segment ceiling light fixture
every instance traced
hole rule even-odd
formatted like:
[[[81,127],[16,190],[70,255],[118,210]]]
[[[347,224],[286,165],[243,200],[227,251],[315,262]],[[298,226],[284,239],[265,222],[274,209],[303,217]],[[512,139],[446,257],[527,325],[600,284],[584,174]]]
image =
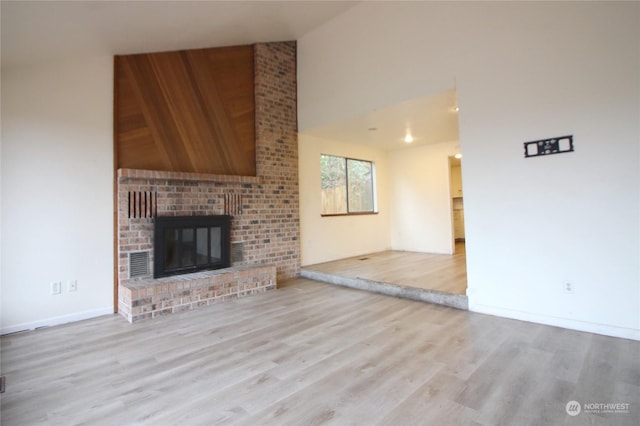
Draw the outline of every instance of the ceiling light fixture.
[[[410,143],[413,142],[414,139],[413,138],[411,135],[412,134],[407,133],[407,134],[404,139],[404,140],[406,143]]]

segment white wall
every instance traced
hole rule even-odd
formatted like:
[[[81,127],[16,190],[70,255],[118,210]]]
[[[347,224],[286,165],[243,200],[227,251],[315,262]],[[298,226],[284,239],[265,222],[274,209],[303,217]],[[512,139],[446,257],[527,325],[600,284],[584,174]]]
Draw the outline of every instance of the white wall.
[[[389,152],[391,204],[391,241],[393,250],[401,250],[434,253],[453,254],[452,218],[451,201],[449,187],[449,157],[456,153],[459,142],[455,141]]]
[[[469,302],[471,310],[608,334],[640,339],[640,177],[639,173],[640,61],[640,4],[607,2],[460,3],[452,2],[363,2],[298,40],[299,127],[300,131],[448,88],[455,76],[457,83],[461,150],[464,155],[465,211],[467,246]],[[524,160],[523,142],[573,133],[577,152]],[[576,292],[568,296],[562,291],[563,280],[574,281]]]
[[[386,153],[382,151],[361,146],[343,143],[300,134],[299,139],[300,210],[301,244],[301,262],[302,266],[390,249],[389,196],[388,186],[389,176]],[[321,217],[320,154],[327,154],[371,161],[375,163],[378,214],[368,215]]]
[[[110,55],[69,61],[41,64],[26,68],[2,69],[2,218],[1,325],[3,333],[65,322],[113,312],[113,59]],[[54,296],[49,293],[52,281],[63,281],[63,294]],[[78,280],[78,292],[67,292],[68,280]]]

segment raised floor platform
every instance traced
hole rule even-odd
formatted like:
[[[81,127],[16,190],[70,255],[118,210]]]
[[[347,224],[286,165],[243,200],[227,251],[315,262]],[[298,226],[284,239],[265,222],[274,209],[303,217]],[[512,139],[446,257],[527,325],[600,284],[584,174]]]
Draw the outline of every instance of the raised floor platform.
[[[119,285],[118,313],[132,323],[141,320],[197,308],[275,289],[277,285],[276,278],[276,266],[260,265],[258,266],[235,267],[155,279],[148,279],[128,282]]]
[[[380,281],[362,278],[356,278],[302,268],[299,274],[303,277],[336,285],[397,297],[442,305],[464,310],[468,310],[468,299],[466,295],[448,293],[429,289],[406,286]]]

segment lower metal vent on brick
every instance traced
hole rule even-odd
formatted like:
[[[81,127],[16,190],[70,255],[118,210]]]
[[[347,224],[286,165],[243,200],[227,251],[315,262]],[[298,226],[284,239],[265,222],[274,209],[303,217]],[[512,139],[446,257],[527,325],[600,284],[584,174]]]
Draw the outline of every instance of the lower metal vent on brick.
[[[129,258],[129,269],[131,278],[149,275],[150,271],[149,268],[149,252],[148,251],[144,252],[134,252],[130,253]]]
[[[242,262],[244,259],[244,242],[237,242],[231,244],[231,260],[232,264],[238,262]]]

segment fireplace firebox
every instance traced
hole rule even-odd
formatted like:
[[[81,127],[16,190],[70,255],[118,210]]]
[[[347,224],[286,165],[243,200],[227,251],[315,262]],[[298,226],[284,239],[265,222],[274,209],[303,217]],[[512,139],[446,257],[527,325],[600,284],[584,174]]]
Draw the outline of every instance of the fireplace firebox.
[[[231,216],[223,215],[213,216],[190,216],[156,217],[154,233],[154,278],[190,273],[199,271],[226,268],[230,266],[231,245],[230,238]]]

